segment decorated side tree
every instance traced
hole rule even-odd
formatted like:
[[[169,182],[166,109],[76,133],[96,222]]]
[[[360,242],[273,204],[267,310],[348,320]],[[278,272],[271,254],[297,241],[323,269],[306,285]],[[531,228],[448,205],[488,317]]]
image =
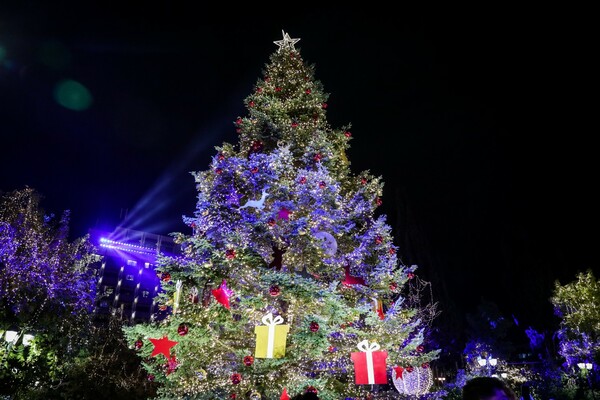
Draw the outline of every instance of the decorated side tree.
[[[596,279],[592,270],[588,269],[584,272],[579,272],[573,282],[563,285],[556,281],[554,291],[550,300],[554,308],[554,313],[560,320],[560,325],[556,335],[559,342],[558,354],[565,359],[565,367],[568,371],[589,370],[596,368],[600,358],[600,280]]]
[[[17,399],[21,398],[34,399],[37,395],[57,388],[66,376],[71,365],[69,361],[75,357],[80,349],[85,347],[95,291],[95,279],[89,267],[94,259],[89,241],[85,238],[68,241],[69,212],[65,211],[60,219],[46,214],[40,206],[42,196],[32,188],[27,188],[4,193],[0,199],[0,332],[4,340],[0,352],[0,394],[10,395]]]
[[[87,236],[70,241],[68,237],[69,212],[65,211],[59,220],[41,208],[42,197],[35,189],[27,188],[4,193],[0,198],[0,398],[36,400],[34,399],[146,399],[157,383],[148,382],[134,349],[129,349],[121,328],[121,322],[114,317],[107,322],[98,323],[93,314],[96,279],[97,256]]]
[[[303,392],[314,392],[323,400],[378,398],[397,398],[401,394],[426,396],[432,384],[431,361],[437,359],[439,351],[427,347],[428,328],[436,312],[436,304],[423,299],[416,266],[402,264],[384,215],[375,216],[382,201],[382,181],[368,172],[352,173],[346,154],[352,137],[348,126],[334,130],[326,120],[328,96],[314,76],[314,67],[305,63],[295,45],[299,41],[284,33],[253,91],[245,100],[248,114],[233,121],[240,141],[217,147],[209,169],[194,174],[198,192],[197,208],[193,217],[183,217],[194,233],[174,235],[184,251],[180,257],[159,257],[158,270],[162,280],[161,307],[168,317],[124,328],[131,345],[137,349],[151,378],[161,384],[158,394],[164,398],[210,399],[286,399]]]

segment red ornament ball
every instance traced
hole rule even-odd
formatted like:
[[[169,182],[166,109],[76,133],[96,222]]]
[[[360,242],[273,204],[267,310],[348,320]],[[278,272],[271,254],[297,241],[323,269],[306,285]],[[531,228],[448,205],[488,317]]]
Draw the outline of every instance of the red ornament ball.
[[[384,241],[383,240],[382,236],[377,236],[375,239],[375,243],[378,244],[380,244]]]
[[[281,92],[282,88],[280,87],[276,87],[275,90],[275,92]]]
[[[316,153],[313,158],[315,162],[316,161],[317,162],[321,160],[322,159],[322,155],[320,153]]]
[[[177,331],[179,336],[184,336],[188,333],[189,329],[187,325],[185,324],[180,324]]]
[[[241,125],[243,121],[241,117],[238,117],[236,120],[236,124],[239,125]]]
[[[307,182],[307,178],[303,176],[303,177],[300,178],[299,181],[300,184],[305,184]]]
[[[276,224],[276,220],[273,218],[269,218],[268,222],[267,222],[269,226],[274,226]]]
[[[367,183],[367,179],[365,178],[361,178],[361,184],[364,185]]]
[[[327,109],[328,105],[327,103],[322,103],[321,107],[323,108],[321,109]]]
[[[409,279],[413,279],[414,278],[414,274],[411,272],[410,271],[407,275],[407,276]]]
[[[352,136],[351,133],[352,132],[346,131],[345,130],[344,135],[348,138],[350,138]]]
[[[251,173],[253,173],[253,174],[257,173],[259,169],[257,168],[259,167],[254,167],[251,169]]]
[[[312,321],[309,328],[311,332],[316,332],[318,331],[320,327],[318,323],[314,321]]]
[[[324,189],[326,187],[326,183],[323,181],[322,180],[319,184],[319,188]]]
[[[294,121],[293,123],[292,121],[291,127],[294,128],[298,127],[298,123]]]
[[[166,282],[170,281],[171,277],[170,273],[163,273],[161,277],[162,281]]]
[[[236,257],[236,253],[234,249],[227,249],[225,253],[226,258],[229,259],[234,259]]]
[[[424,351],[424,347],[423,345],[419,345],[416,347],[416,351],[420,353]]]
[[[138,339],[134,344],[134,348],[137,350],[141,349],[143,346],[143,341],[140,339]]]
[[[398,288],[398,284],[395,282],[391,282],[389,286],[390,290],[395,292]]]
[[[257,93],[262,93],[263,89],[260,87],[259,86],[256,90]]]
[[[377,197],[376,202],[377,206],[381,206],[382,205],[382,201],[381,198]]]
[[[167,305],[160,305],[159,308],[160,311],[164,311],[167,310]]]
[[[305,93],[307,94],[311,94],[311,89],[306,89]]]
[[[256,141],[258,140],[254,141],[253,140],[252,147],[252,151],[253,151],[257,152],[262,150],[263,148],[263,143],[260,141]]]
[[[270,82],[271,78],[267,76],[265,76],[264,81],[266,82]]]
[[[279,296],[281,292],[281,289],[276,285],[269,287],[269,294],[274,297]]]
[[[241,378],[242,380],[241,374],[237,373],[235,373],[231,375],[231,382],[235,385],[239,384],[241,382]]]
[[[223,173],[221,172],[223,172],[221,168],[216,168],[215,171],[216,174],[219,175]]]
[[[414,371],[414,368],[411,366],[409,366],[404,369],[408,372],[409,372],[409,373]]]
[[[243,358],[243,362],[246,366],[250,366],[252,365],[254,361],[254,357],[252,356],[246,356]]]
[[[250,106],[248,107],[254,107],[255,106],[255,102],[254,101],[250,101],[248,105]]]
[[[429,363],[426,362],[424,363],[420,366],[424,369],[430,368],[428,367],[430,366]]]
[[[235,393],[231,393],[229,397],[231,398],[229,399],[237,399],[237,394]]]
[[[152,374],[148,374],[147,376],[147,380],[151,382],[153,382],[155,380],[155,376]]]
[[[307,393],[309,393],[318,394],[318,390],[313,386],[308,386],[305,391]]]
[[[389,254],[392,255],[396,253],[396,252],[395,248],[390,248],[389,250]]]

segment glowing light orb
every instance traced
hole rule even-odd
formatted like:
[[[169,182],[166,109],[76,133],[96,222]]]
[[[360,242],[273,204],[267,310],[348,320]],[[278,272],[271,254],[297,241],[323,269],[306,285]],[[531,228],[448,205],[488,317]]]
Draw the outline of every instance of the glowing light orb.
[[[89,108],[92,103],[92,98],[91,94],[85,86],[73,80],[63,80],[56,85],[54,92],[54,97],[57,102],[64,107],[76,111],[81,111]]]

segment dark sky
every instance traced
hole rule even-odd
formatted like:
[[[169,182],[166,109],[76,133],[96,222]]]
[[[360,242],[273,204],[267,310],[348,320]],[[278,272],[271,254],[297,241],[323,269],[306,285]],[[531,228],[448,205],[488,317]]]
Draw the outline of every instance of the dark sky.
[[[81,236],[91,228],[111,228],[124,221],[131,228],[162,234],[187,230],[180,217],[193,214],[196,192],[190,171],[206,170],[218,144],[236,141],[232,122],[245,112],[242,101],[251,91],[283,30],[301,41],[296,45],[305,61],[316,66],[316,76],[329,94],[328,120],[336,128],[351,122],[353,138],[349,155],[354,172],[368,169],[386,182],[382,209],[404,248],[405,263],[418,263],[437,291],[466,311],[472,311],[482,297],[500,304],[507,316],[513,313],[525,323],[540,324],[553,319],[548,300],[555,279],[564,284],[589,267],[600,275],[596,255],[598,218],[596,121],[591,120],[594,91],[592,79],[593,55],[591,14],[588,10],[522,8],[413,10],[401,7],[352,10],[302,3],[283,4],[274,8],[257,4],[214,11],[172,5],[86,6],[23,1],[17,6],[0,5],[0,191],[32,186],[44,196],[43,206],[49,211],[72,210],[72,235]],[[58,104],[54,94],[63,80],[74,80],[88,89],[93,99],[90,107],[77,111]]]

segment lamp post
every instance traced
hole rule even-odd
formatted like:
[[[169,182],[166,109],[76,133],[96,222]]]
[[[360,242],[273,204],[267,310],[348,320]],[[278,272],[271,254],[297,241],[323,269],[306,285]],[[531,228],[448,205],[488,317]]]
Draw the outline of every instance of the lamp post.
[[[592,395],[595,400],[595,394],[593,390],[590,373],[593,369],[593,364],[589,362],[578,362],[577,365],[581,372],[582,377],[586,379],[588,383],[588,387],[592,390]]]
[[[485,358],[478,356],[477,361],[479,365],[483,368],[485,368],[486,374],[487,376],[491,376],[492,368],[496,366],[498,361],[495,357],[494,359],[491,354],[487,355],[483,354]]]

